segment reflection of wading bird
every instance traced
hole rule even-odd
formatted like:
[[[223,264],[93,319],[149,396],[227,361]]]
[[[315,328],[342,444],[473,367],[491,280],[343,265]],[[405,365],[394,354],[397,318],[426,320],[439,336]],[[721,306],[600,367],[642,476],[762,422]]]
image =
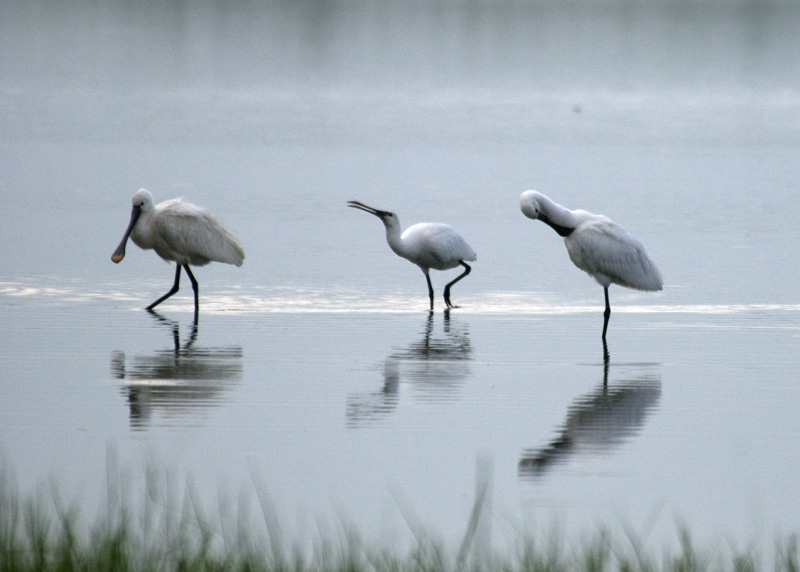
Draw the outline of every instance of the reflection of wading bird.
[[[592,276],[604,288],[605,302],[604,323],[602,337],[605,342],[610,312],[608,287],[613,283],[630,288],[646,291],[662,290],[663,282],[661,274],[641,243],[619,225],[603,215],[597,215],[581,210],[568,210],[540,193],[531,190],[523,193],[520,198],[520,208],[524,215],[534,220],[539,219],[547,224],[563,237],[571,260],[579,268]]]
[[[460,265],[466,270],[444,287],[444,299],[448,308],[453,307],[450,301],[450,288],[457,282],[470,273],[471,268],[465,261],[476,261],[476,254],[458,233],[449,225],[438,223],[418,223],[401,232],[399,220],[396,213],[374,209],[356,201],[348,201],[348,206],[362,210],[378,217],[385,225],[387,242],[395,253],[420,267],[425,275],[427,283],[431,310],[434,306],[434,293],[429,274],[429,269],[444,270],[452,269]]]
[[[125,351],[114,351],[111,355],[111,369],[113,376],[121,381],[121,390],[128,400],[131,429],[145,429],[155,414],[159,414],[165,423],[174,423],[181,420],[191,421],[214,406],[224,402],[226,393],[231,390],[233,383],[242,379],[242,351],[240,347],[196,347],[198,332],[198,323],[193,320],[188,341],[181,345],[178,323],[164,318],[152,310],[153,316],[172,331],[173,346],[150,353],[126,357]]]
[[[430,311],[426,320],[422,337],[405,348],[394,352],[386,358],[383,368],[383,384],[379,391],[348,395],[346,414],[349,427],[363,426],[381,419],[394,410],[400,400],[401,383],[411,388],[418,400],[426,402],[451,401],[456,400],[461,383],[470,376],[472,350],[466,325],[452,324],[449,311],[444,312],[443,335],[434,335],[434,312]]]
[[[545,447],[525,451],[518,464],[519,477],[539,477],[555,465],[566,462],[570,457],[577,455],[610,452],[641,432],[650,413],[657,409],[661,393],[660,377],[652,374],[616,382],[609,387],[606,368],[603,384],[593,391],[575,400],[568,410],[566,418],[556,437]]]
[[[159,256],[166,261],[175,261],[177,265],[174,283],[170,291],[147,307],[148,311],[179,291],[180,274],[182,266],[193,286],[196,317],[199,309],[198,294],[198,284],[188,265],[202,266],[214,261],[241,266],[244,259],[244,252],[238,241],[205,209],[184,201],[180,198],[166,201],[154,206],[152,196],[146,189],[141,189],[133,195],[130,223],[119,245],[112,256],[112,261],[118,263],[124,258],[126,245],[129,235],[137,246],[143,249],[154,249]]]

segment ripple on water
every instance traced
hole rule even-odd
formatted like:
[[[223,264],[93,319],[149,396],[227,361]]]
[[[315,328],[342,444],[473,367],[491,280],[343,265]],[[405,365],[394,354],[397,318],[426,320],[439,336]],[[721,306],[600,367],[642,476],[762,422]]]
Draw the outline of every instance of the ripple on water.
[[[201,299],[201,310],[205,314],[320,313],[418,313],[427,311],[427,300],[396,293],[366,293],[362,290],[334,288],[274,287],[257,287],[245,294],[240,288],[203,292]],[[654,314],[685,317],[678,320],[667,319],[650,327],[761,327],[799,329],[797,315],[800,310],[800,304],[759,303],[725,304],[618,304],[611,310],[616,314]],[[66,305],[112,302],[116,305],[129,305],[131,309],[139,309],[149,301],[148,296],[133,296],[128,285],[111,283],[97,288],[81,284],[61,285],[49,284],[45,282],[0,282],[0,298],[10,304],[43,303]],[[456,312],[466,315],[544,316],[597,313],[603,309],[596,303],[571,302],[560,300],[552,293],[530,292],[505,292],[499,291],[464,297]],[[159,307],[163,311],[192,311],[192,296],[179,294]],[[158,291],[159,284],[144,284],[146,290]],[[697,320],[685,320],[688,315],[698,316]]]

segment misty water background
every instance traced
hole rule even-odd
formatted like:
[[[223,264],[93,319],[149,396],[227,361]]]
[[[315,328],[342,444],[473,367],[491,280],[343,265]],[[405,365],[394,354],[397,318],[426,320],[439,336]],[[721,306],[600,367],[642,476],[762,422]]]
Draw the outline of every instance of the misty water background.
[[[674,545],[681,522],[711,546],[769,549],[775,538],[798,530],[800,506],[797,402],[799,209],[800,9],[794,2],[532,2],[514,1],[322,2],[0,2],[0,331],[0,460],[4,474],[25,491],[47,492],[52,482],[92,514],[108,492],[109,472],[120,471],[135,497],[153,466],[176,488],[190,486],[210,505],[252,489],[267,490],[287,539],[302,544],[352,527],[380,545],[409,542],[418,527],[456,546],[468,522],[478,479],[492,482],[480,538],[493,544],[556,528],[572,538],[606,525],[659,547]],[[131,195],[143,186],[159,201],[178,196],[212,209],[240,238],[248,255],[242,268],[215,264],[200,270],[200,324],[192,325],[188,284],[153,317],[141,309],[170,288],[172,268],[132,245],[118,267],[109,258],[128,221]],[[571,265],[559,236],[519,213],[518,196],[531,187],[567,206],[607,214],[639,238],[658,262],[667,284],[659,294],[611,288],[610,365],[604,369],[600,340],[602,289]],[[437,310],[429,317],[423,274],[389,250],[377,219],[344,206],[351,199],[397,212],[403,225],[429,220],[452,224],[479,254],[471,275],[452,289],[457,311],[442,313],[441,289],[451,274],[433,273]]]

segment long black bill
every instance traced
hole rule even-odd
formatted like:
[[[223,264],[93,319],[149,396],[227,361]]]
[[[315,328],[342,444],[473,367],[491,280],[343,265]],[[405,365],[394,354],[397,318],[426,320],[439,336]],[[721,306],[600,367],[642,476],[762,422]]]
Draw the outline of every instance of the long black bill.
[[[141,207],[135,205],[132,209],[131,218],[128,226],[120,243],[112,255],[111,259],[114,263],[118,263],[124,259],[127,241],[141,213]]]
[[[373,208],[363,204],[357,201],[348,201],[347,204],[350,207],[359,209],[379,217],[382,218],[386,214],[388,214],[387,211],[384,211]]]
[[[545,223],[553,229],[562,237],[568,237],[575,229],[566,227],[556,224],[552,221],[544,214],[540,213],[538,217],[541,221]]]

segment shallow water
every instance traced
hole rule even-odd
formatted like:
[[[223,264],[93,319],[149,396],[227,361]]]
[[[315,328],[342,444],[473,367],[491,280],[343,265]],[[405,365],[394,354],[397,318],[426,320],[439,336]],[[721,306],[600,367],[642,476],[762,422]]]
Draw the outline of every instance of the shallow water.
[[[0,452],[3,466],[26,491],[51,481],[92,508],[106,494],[109,465],[119,467],[136,491],[153,465],[195,488],[207,502],[264,487],[289,538],[305,543],[351,525],[379,543],[393,544],[421,526],[456,547],[467,525],[479,482],[492,482],[481,540],[500,544],[555,525],[577,537],[603,524],[659,547],[675,544],[679,523],[710,543],[770,550],[774,536],[797,531],[798,436],[796,362],[800,317],[796,267],[785,260],[800,248],[796,195],[800,60],[795,31],[800,13],[790,6],[722,4],[710,8],[664,3],[653,7],[608,3],[601,9],[576,4],[448,3],[407,9],[401,4],[245,4],[229,9],[200,4],[137,8],[119,5],[60,8],[45,2],[0,5],[0,184],[6,216],[0,230]],[[130,195],[144,185],[160,200],[181,195],[216,212],[241,238],[248,256],[242,268],[214,264],[195,271],[201,287],[200,323],[193,324],[188,283],[153,316],[141,309],[168,289],[174,270],[132,245],[120,266],[109,259],[128,221]],[[667,278],[664,292],[641,293],[613,287],[608,366],[600,342],[602,290],[570,263],[562,242],[550,229],[519,214],[518,195],[534,187],[566,205],[608,214],[640,238]],[[349,198],[396,211],[405,224],[436,219],[456,226],[479,255],[471,275],[452,289],[457,310],[428,314],[423,274],[388,250],[379,221],[344,206]],[[449,274],[433,273],[438,297]]]
[[[35,295],[25,304],[5,303],[3,446],[7,465],[26,488],[53,476],[69,493],[91,499],[93,486],[103,495],[109,454],[119,461],[134,490],[149,464],[184,476],[209,500],[262,486],[269,491],[286,534],[303,540],[336,531],[338,518],[383,543],[395,542],[419,523],[453,543],[464,533],[475,491],[477,466],[490,463],[492,520],[497,539],[514,539],[521,530],[548,530],[553,523],[576,534],[601,525],[636,531],[657,547],[670,542],[684,520],[702,538],[771,544],[774,534],[792,531],[796,514],[797,424],[792,405],[800,395],[793,375],[800,308],[718,308],[716,313],[636,309],[613,315],[610,365],[605,370],[598,333],[600,312],[483,313],[465,308],[447,314],[397,311],[205,312],[194,329],[189,304],[153,317],[128,302],[123,309],[105,302],[52,301]]]

